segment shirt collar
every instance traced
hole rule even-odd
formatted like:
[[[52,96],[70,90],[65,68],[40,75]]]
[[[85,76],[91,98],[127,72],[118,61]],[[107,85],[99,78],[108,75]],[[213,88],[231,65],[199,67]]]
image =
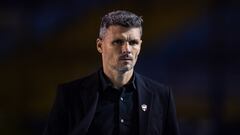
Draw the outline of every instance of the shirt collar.
[[[109,78],[107,77],[103,71],[102,67],[99,73],[100,79],[100,80],[102,88],[103,91],[107,89],[109,87],[113,87],[113,84]],[[133,74],[131,78],[128,83],[123,86],[123,87],[127,86],[131,86],[135,91],[136,89],[136,83],[135,85],[136,80],[135,82],[136,78],[134,72],[133,73]]]

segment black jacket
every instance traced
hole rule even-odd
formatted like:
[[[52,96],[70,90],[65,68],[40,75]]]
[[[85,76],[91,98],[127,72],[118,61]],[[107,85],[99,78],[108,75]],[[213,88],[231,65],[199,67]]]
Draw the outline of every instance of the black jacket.
[[[78,80],[68,83],[59,86],[56,97],[55,102],[49,116],[48,122],[45,130],[43,135],[86,135],[87,132],[95,113],[99,95],[99,89],[100,81],[98,72],[97,72]],[[179,135],[179,131],[175,111],[175,107],[172,95],[171,90],[167,87],[143,76],[135,72],[137,91],[138,91],[139,121],[139,135]],[[146,109],[147,110],[143,111],[142,106],[143,104],[147,105]]]

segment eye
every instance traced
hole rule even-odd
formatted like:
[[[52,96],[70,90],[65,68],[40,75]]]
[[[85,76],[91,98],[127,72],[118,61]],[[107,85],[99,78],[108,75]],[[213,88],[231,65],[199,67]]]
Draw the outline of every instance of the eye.
[[[129,45],[135,45],[139,44],[139,41],[135,40],[130,40],[129,43]]]
[[[115,40],[111,43],[114,45],[123,45],[124,44],[124,40],[118,39],[116,40]]]

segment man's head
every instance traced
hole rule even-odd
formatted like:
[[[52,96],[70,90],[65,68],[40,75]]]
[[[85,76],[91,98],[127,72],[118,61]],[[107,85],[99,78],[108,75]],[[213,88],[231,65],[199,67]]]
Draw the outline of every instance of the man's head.
[[[143,21],[141,17],[138,16],[133,13],[126,11],[119,10],[117,11],[111,12],[105,15],[102,19],[101,25],[100,28],[99,37],[97,40],[97,50],[102,54],[102,58],[103,66],[104,70],[115,70],[123,73],[127,71],[132,70],[136,63],[138,56],[140,52],[142,40],[141,41],[142,31],[142,25]]]
[[[131,12],[123,10],[118,10],[109,13],[102,17],[101,25],[100,26],[99,37],[102,38],[103,38],[104,35],[109,26],[116,25],[118,25],[129,28],[133,27],[136,28],[140,28],[141,36],[142,34],[142,27],[143,19],[135,14]]]

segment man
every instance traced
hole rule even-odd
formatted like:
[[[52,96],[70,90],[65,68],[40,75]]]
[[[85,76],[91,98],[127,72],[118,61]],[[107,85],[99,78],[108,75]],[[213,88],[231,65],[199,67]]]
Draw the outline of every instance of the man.
[[[141,48],[142,25],[143,21],[142,18],[130,12],[118,10],[109,13],[104,16],[101,23],[99,37],[96,42],[97,51],[102,55],[102,68],[95,73],[75,81],[61,85],[58,90],[55,103],[50,114],[47,126],[45,131],[45,135],[177,135],[179,134],[175,111],[175,108],[171,92],[169,88],[164,86],[133,71]]]

